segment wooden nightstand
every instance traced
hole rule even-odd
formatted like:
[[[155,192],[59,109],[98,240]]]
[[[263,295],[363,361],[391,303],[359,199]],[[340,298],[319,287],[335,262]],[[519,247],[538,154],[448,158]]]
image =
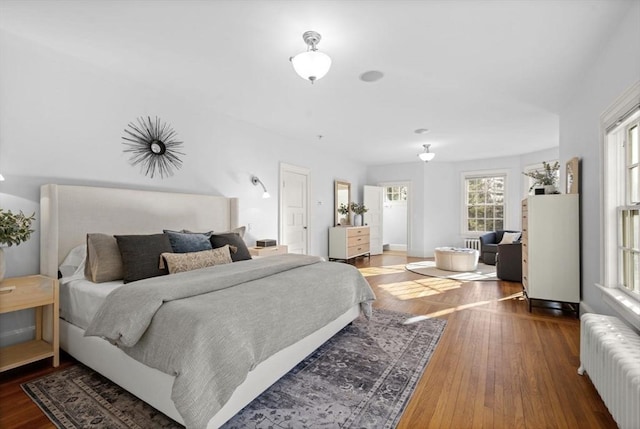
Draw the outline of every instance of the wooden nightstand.
[[[288,253],[288,245],[276,245],[278,246],[260,247],[249,247],[249,252],[253,258],[285,254]]]
[[[29,276],[4,279],[0,284],[0,313],[7,313],[24,309],[35,308],[36,316],[36,324],[35,339],[6,347],[0,348],[0,372],[15,368],[22,365],[46,358],[53,357],[53,367],[59,366],[59,287],[58,280],[40,275]]]

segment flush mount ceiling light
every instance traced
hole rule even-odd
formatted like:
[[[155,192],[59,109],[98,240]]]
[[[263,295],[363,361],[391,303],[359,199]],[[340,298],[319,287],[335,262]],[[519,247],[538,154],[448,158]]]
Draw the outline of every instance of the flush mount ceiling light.
[[[429,152],[430,144],[423,144],[424,150],[424,152],[422,152],[417,155],[420,159],[426,163],[427,162],[431,161],[435,157],[435,153],[433,153]]]
[[[311,81],[312,85],[317,80],[325,76],[329,70],[331,65],[331,58],[327,55],[317,50],[317,45],[321,39],[320,34],[314,31],[308,31],[303,34],[303,39],[307,45],[307,51],[291,57],[290,60],[297,74],[304,79]]]

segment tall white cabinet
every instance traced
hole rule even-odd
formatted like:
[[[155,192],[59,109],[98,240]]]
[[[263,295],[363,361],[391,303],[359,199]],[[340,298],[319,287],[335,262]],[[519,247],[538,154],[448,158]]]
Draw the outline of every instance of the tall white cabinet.
[[[575,312],[579,312],[580,292],[579,194],[533,195],[522,201],[522,256],[523,288],[531,311],[532,301],[540,300],[571,304]]]

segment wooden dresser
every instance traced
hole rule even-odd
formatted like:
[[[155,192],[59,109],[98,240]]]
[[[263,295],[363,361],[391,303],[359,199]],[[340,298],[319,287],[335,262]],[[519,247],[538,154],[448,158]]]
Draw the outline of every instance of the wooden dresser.
[[[534,195],[522,201],[522,285],[531,311],[532,302],[538,300],[569,304],[572,311],[578,312],[580,299],[580,248],[579,225],[579,194]]]
[[[370,256],[370,230],[369,226],[353,227],[338,226],[330,228],[329,233],[329,260],[343,260],[347,261],[360,256]]]

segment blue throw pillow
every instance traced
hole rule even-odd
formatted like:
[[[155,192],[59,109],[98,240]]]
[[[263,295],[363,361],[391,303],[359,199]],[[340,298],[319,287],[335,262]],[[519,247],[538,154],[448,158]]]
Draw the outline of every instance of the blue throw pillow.
[[[168,237],[174,253],[184,253],[197,252],[207,250],[211,250],[212,246],[208,235],[201,233],[188,233],[166,230],[163,231]]]

